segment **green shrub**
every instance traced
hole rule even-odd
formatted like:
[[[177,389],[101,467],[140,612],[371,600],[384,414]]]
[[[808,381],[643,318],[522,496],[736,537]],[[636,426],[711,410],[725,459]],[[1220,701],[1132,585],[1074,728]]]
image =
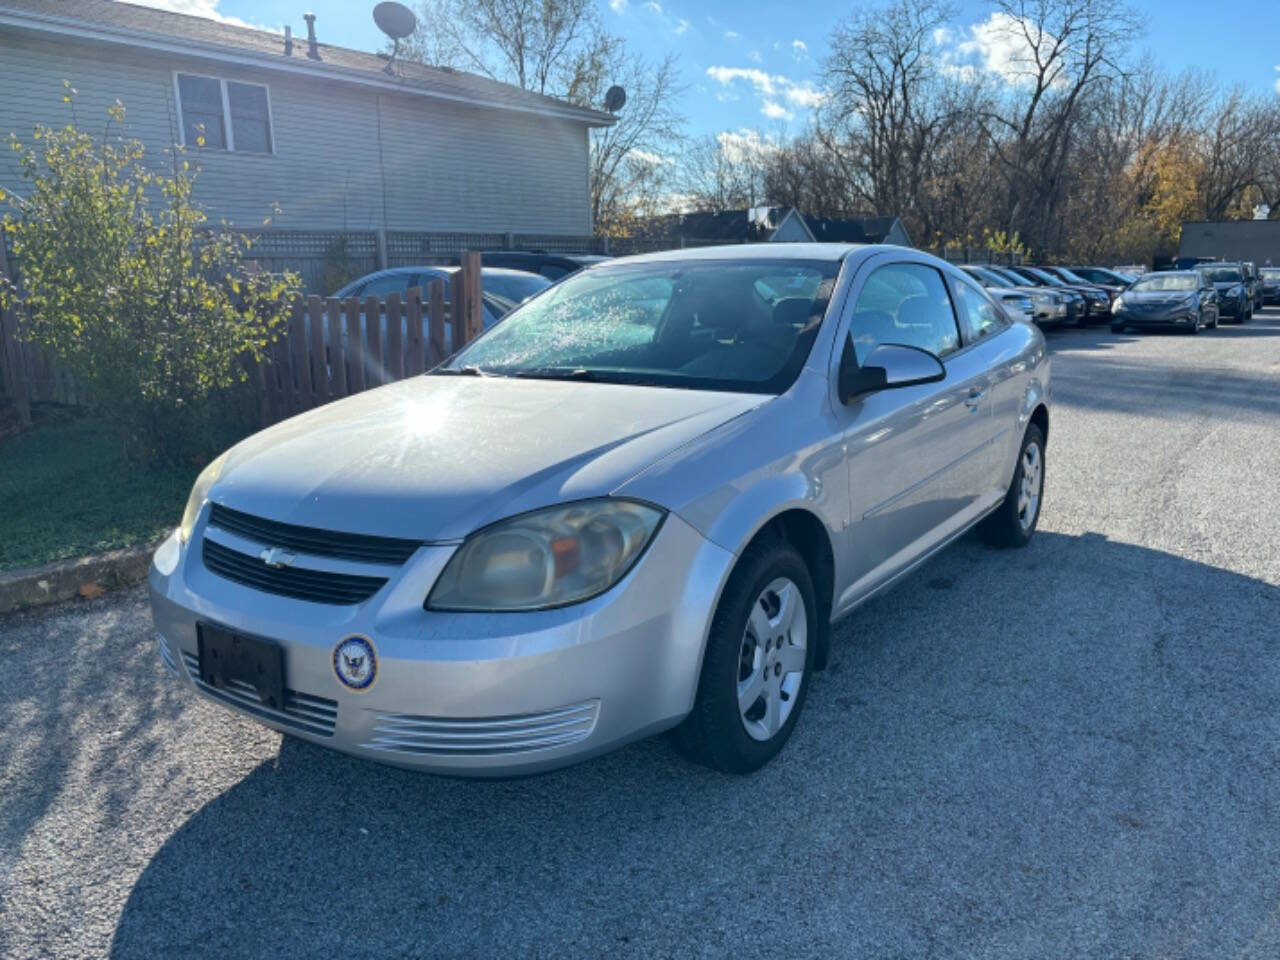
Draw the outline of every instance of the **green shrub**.
[[[192,193],[197,174],[182,148],[174,148],[162,173],[144,162],[144,146],[136,140],[110,134],[125,118],[119,101],[110,111],[109,134],[96,138],[71,123],[58,130],[37,126],[30,146],[10,137],[26,186],[24,195],[4,195],[11,210],[3,217],[20,280],[0,293],[24,312],[26,338],[55,352],[87,391],[102,416],[125,431],[126,448],[134,458],[176,460],[206,457],[217,443],[227,409],[238,406],[251,367],[283,329],[291,300],[301,287],[296,275],[253,273],[240,265],[249,240],[223,227],[212,229]]]

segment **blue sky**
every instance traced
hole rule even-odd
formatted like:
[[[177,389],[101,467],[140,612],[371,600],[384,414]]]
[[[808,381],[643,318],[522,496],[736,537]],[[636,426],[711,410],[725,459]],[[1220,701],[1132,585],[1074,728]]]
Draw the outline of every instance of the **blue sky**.
[[[800,131],[819,95],[817,73],[830,27],[855,7],[818,0],[711,2],[692,0],[598,0],[605,25],[652,58],[670,50],[679,54],[686,92],[681,106],[694,135],[729,130],[757,129],[767,134],[781,130]],[[1207,6],[1202,0],[1136,0],[1134,5],[1148,24],[1136,47],[1152,51],[1172,71],[1194,65],[1210,69],[1223,81],[1240,84],[1257,93],[1280,90],[1280,44],[1276,44],[1276,0],[1228,0],[1220,7]],[[383,39],[369,16],[374,0],[141,0],[153,5],[181,11],[233,18],[273,28],[288,23],[305,36],[302,14],[309,8],[317,14],[317,30],[323,41],[364,49],[378,49]],[[959,62],[998,68],[999,45],[991,42],[989,3],[963,0],[947,41]]]

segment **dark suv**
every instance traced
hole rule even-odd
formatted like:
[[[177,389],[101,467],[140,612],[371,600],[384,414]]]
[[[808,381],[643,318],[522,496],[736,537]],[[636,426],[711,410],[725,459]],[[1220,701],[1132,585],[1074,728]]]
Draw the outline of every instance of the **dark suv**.
[[[1220,320],[1231,319],[1242,324],[1253,316],[1252,295],[1248,287],[1242,264],[1235,262],[1205,262],[1196,264],[1195,268],[1215,287],[1217,294]]]
[[[1264,267],[1259,270],[1261,286],[1262,303],[1280,302],[1280,267]]]

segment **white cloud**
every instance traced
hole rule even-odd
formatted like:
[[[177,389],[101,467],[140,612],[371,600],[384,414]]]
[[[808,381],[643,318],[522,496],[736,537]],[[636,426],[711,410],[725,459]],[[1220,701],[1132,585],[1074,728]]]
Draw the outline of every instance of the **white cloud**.
[[[627,152],[629,156],[652,166],[658,166],[668,164],[674,164],[675,161],[670,157],[665,156],[652,152],[634,148]]]
[[[739,38],[740,34],[737,32],[732,30],[728,30],[724,34],[725,39],[731,40]]]
[[[987,19],[969,26],[959,33],[945,27],[934,30],[933,39],[940,50],[940,65],[944,73],[962,80],[975,80],[980,72],[994,74],[1011,84],[1025,83],[1034,73],[1036,51],[1051,47],[1056,42],[1051,35],[1038,31],[1035,26],[1003,12],[994,12]]]
[[[676,22],[675,31],[676,35],[682,35],[690,28],[690,24],[688,20],[683,18],[678,18]]]
[[[1278,76],[1275,82],[1275,87],[1277,94],[1280,94],[1280,76]],[[1275,69],[1279,75],[1280,73],[1280,65],[1276,65]]]
[[[748,59],[756,63],[762,63],[762,57],[759,50],[753,50],[748,53]]]
[[[650,11],[652,13],[660,15],[663,13],[663,9],[661,5],[653,0],[649,0],[644,6],[646,10]]]
[[[803,40],[798,39],[794,39],[791,43],[791,47],[793,58],[800,63],[809,59],[808,46]]]
[[[628,8],[628,0],[609,0],[609,7],[614,13],[621,16],[625,14]]]
[[[779,150],[777,141],[772,136],[764,137],[757,131],[745,128],[735,131],[721,131],[716,137],[718,144],[726,159],[732,163],[739,163],[745,160],[770,154]]]
[[[739,100],[739,95],[730,91],[720,91],[715,96],[716,100],[723,103],[732,102]]]
[[[762,100],[761,111],[767,118],[792,120],[794,112],[782,103],[783,99],[790,107],[804,109],[816,108],[825,100],[826,94],[808,82],[796,82],[783,75],[771,74],[757,68],[743,67],[711,66],[705,74],[726,88],[733,88],[739,81],[749,84],[757,97]],[[725,100],[717,94],[717,99]]]
[[[779,75],[771,75],[759,69],[751,68],[712,66],[707,69],[706,74],[726,87],[738,80],[747,80],[760,94],[772,96],[776,94],[780,87],[790,84],[786,77]]]
[[[813,87],[809,84],[797,84],[787,88],[785,92],[786,99],[794,106],[811,109],[819,106],[828,98],[826,93]]]
[[[247,21],[237,17],[222,14],[218,9],[220,0],[131,0],[140,5],[201,17],[233,25],[283,32],[282,27],[269,27]]]
[[[779,119],[787,121],[793,119],[794,113],[776,102],[772,100],[767,99],[762,103],[761,112],[765,117],[772,119]]]

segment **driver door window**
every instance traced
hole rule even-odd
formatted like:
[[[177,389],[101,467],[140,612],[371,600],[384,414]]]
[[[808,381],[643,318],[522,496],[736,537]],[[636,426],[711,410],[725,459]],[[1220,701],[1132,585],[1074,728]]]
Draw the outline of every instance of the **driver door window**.
[[[922,264],[898,263],[880,267],[868,277],[858,298],[850,328],[858,361],[862,364],[872,349],[881,344],[895,344],[918,347],[942,359],[960,348],[960,337],[954,309],[943,278],[936,269]]]

